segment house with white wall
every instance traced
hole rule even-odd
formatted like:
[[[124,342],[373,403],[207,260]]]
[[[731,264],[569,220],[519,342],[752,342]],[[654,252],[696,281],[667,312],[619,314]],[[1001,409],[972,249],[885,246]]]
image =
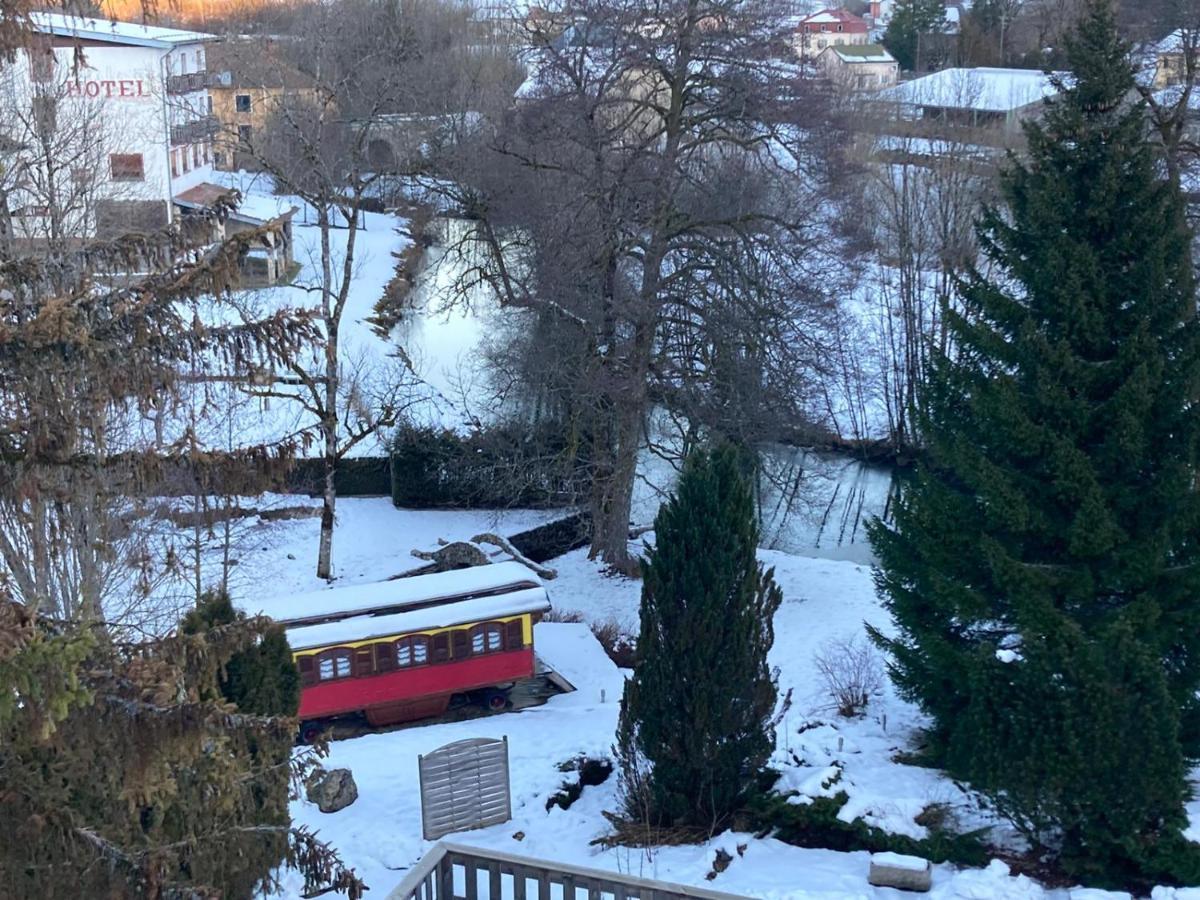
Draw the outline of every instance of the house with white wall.
[[[35,240],[65,229],[77,239],[164,226],[179,214],[173,198],[211,177],[214,128],[207,88],[206,44],[214,36],[198,32],[50,13],[34,13],[32,22],[34,34],[29,46],[0,71],[0,131],[5,139],[6,217],[14,237]]]

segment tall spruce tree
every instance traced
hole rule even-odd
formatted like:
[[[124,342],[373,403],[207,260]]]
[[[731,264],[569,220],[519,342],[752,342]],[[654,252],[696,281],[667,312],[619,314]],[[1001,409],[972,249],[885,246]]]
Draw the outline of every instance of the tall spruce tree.
[[[776,684],[766,660],[773,641],[772,619],[783,598],[770,570],[764,571],[756,558],[758,531],[750,488],[742,476],[737,452],[729,447],[695,453],[687,462],[675,495],[662,507],[655,521],[655,543],[642,562],[643,579],[637,666],[624,688],[619,731],[619,750],[628,816],[657,825],[717,828],[726,823],[752,789],[775,744],[771,721],[776,703]]]
[[[921,43],[945,32],[945,5],[943,0],[898,0],[883,37],[883,43],[905,70],[919,69],[922,65]]]
[[[1185,757],[1199,752],[1196,693],[1200,683],[1200,504],[1196,490],[1200,346],[1188,229],[1179,192],[1163,178],[1155,149],[1146,141],[1143,107],[1133,99],[1133,72],[1107,2],[1093,0],[1067,44],[1071,73],[1040,123],[1027,127],[1028,154],[1002,175],[1003,208],[985,212],[979,229],[985,264],[960,284],[961,313],[948,312],[955,354],[936,358],[920,426],[927,455],[901,496],[894,529],[873,525],[879,590],[900,628],[894,641],[875,636],[890,652],[896,685],[932,715],[936,742],[948,766],[999,798],[1034,840],[1059,847],[1079,871],[1121,878],[1190,864],[1161,858],[1182,820]],[[1143,798],[1113,808],[1112,778],[1123,772],[1120,794]]]

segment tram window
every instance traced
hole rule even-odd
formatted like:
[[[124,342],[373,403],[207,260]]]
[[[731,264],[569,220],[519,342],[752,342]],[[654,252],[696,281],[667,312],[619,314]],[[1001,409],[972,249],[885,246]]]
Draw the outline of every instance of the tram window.
[[[412,651],[414,663],[418,665],[425,664],[428,660],[428,643],[426,638],[422,637],[414,637],[412,640]]]
[[[352,669],[350,651],[337,651],[339,652],[322,655],[318,664],[318,677],[321,681],[350,677]]]
[[[507,623],[506,629],[505,642],[506,647],[511,650],[519,649],[524,646],[524,637],[521,619],[517,619]]]
[[[443,632],[434,636],[432,644],[432,658],[434,663],[445,662],[450,658],[450,641],[448,632]]]
[[[472,654],[482,654],[502,651],[504,645],[503,628],[499,623],[488,623],[475,626],[471,629],[470,645]]]
[[[396,642],[397,654],[397,665],[401,667],[406,667],[412,665],[412,648],[409,639],[402,639]]]

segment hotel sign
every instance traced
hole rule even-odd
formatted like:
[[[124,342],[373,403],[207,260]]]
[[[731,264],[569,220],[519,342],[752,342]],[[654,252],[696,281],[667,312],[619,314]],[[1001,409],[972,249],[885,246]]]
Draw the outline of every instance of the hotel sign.
[[[144,79],[73,79],[66,82],[66,94],[70,97],[77,97],[134,100],[150,100],[153,96],[146,88]]]

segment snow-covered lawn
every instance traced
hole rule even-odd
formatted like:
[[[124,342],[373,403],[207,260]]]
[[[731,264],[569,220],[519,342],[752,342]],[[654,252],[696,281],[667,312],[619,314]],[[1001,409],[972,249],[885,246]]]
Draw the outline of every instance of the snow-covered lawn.
[[[725,833],[700,846],[663,848],[649,854],[635,849],[600,850],[589,843],[606,830],[602,810],[616,808],[616,776],[599,787],[589,787],[569,810],[545,807],[567,777],[558,767],[577,756],[611,756],[622,677],[582,624],[543,623],[534,635],[538,653],[579,687],[578,692],[554,697],[544,706],[482,719],[416,727],[334,743],[328,765],[352,768],[361,798],[345,810],[327,816],[303,800],[292,805],[293,819],[320,831],[383,897],[432,845],[421,838],[417,755],[467,737],[508,737],[514,818],[507,824],[448,837],[471,845],[626,872],[765,898],[897,896],[866,884],[869,854],[803,849],[746,834]],[[803,558],[765,551],[762,561],[774,567],[786,599],[776,619],[776,642],[770,662],[779,667],[780,689],[794,691],[794,707],[780,724],[775,764],[784,772],[781,787],[814,796],[844,790],[849,798],[844,815],[917,837],[925,832],[912,818],[934,801],[959,806],[972,825],[976,815],[968,797],[936,771],[895,764],[890,757],[905,745],[919,721],[916,711],[884,690],[865,719],[848,722],[827,711],[813,668],[812,655],[831,639],[860,633],[864,620],[886,627],[888,619],[877,606],[868,568],[846,562]],[[638,583],[603,575],[581,550],[556,561],[561,576],[548,584],[552,602],[559,611],[578,611],[591,621],[614,619],[628,626],[636,621]],[[1024,878],[1010,878],[998,864],[990,870],[958,872],[946,865],[935,869],[935,897],[1036,897],[1041,890]],[[711,882],[705,880],[718,847],[734,856],[733,864]],[[840,769],[836,790],[821,787]]]
[[[545,806],[568,777],[558,766],[581,755],[601,757],[612,755],[622,677],[583,624],[539,624],[535,639],[539,654],[579,688],[540,707],[481,719],[413,727],[333,743],[328,766],[349,766],[358,782],[360,798],[346,810],[326,815],[304,800],[293,803],[292,816],[334,844],[382,899],[431,846],[421,838],[416,756],[466,737],[508,737],[512,778],[513,820],[503,825],[450,837],[462,843],[721,889],[754,897],[897,897],[866,885],[868,854],[803,849],[746,834],[722,834],[703,845],[656,850],[600,850],[589,843],[607,829],[601,811],[617,808],[616,777],[590,788],[567,810]],[[762,562],[773,567],[786,599],[776,618],[776,641],[770,662],[779,669],[780,692],[793,692],[793,707],[780,722],[773,764],[784,773],[779,788],[814,797],[845,791],[844,818],[858,817],[892,831],[919,837],[925,830],[912,820],[931,802],[950,804],[968,828],[985,821],[968,796],[936,771],[897,764],[891,757],[910,743],[919,714],[885,687],[861,720],[840,720],[828,706],[813,665],[814,654],[833,640],[861,634],[864,621],[888,628],[888,619],[876,602],[868,566],[762,550]],[[373,582],[413,567],[410,550],[489,529],[511,534],[554,517],[552,512],[405,511],[379,498],[341,500],[334,546],[338,584]],[[314,518],[254,524],[238,565],[238,591],[275,597],[310,590],[321,585],[312,573],[318,523]],[[630,631],[636,627],[639,584],[606,575],[579,550],[552,562],[561,574],[546,584],[556,610],[580,613],[589,623],[614,619]],[[1039,897],[1042,889],[1023,878],[1012,878],[997,864],[989,870],[958,871],[948,866],[936,867],[934,897]],[[733,864],[711,882],[706,880],[718,847],[733,855]],[[299,883],[288,880],[285,896],[299,897]]]

